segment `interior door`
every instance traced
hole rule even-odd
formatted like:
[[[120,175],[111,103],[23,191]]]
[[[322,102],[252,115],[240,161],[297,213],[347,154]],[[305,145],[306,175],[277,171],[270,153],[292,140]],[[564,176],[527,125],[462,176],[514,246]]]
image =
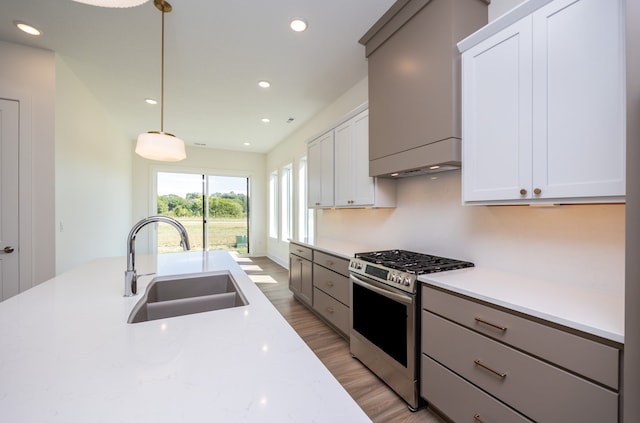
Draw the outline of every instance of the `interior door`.
[[[19,250],[18,246],[19,236],[19,181],[18,177],[19,141],[19,101],[0,99],[0,244],[0,300],[4,300],[19,293]]]

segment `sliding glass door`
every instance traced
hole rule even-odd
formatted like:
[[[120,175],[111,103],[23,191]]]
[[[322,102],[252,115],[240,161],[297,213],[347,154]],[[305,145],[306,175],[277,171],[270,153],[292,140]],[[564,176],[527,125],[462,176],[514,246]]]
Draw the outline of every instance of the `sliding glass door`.
[[[181,222],[187,230],[193,250],[212,250],[219,249],[233,251],[242,254],[249,252],[249,209],[248,205],[249,179],[245,177],[226,176],[186,173],[157,172],[157,213],[175,218]],[[165,253],[183,251],[179,245],[179,237],[176,231],[168,225],[158,225],[157,246],[158,253]]]

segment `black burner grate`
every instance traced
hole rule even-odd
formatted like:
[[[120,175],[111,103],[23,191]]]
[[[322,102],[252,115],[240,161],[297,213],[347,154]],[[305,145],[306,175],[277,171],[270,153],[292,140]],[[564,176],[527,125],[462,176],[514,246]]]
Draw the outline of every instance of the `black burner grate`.
[[[402,250],[386,250],[355,254],[355,257],[365,261],[375,263],[389,268],[415,274],[417,275],[471,267],[474,267],[473,263],[464,261]]]

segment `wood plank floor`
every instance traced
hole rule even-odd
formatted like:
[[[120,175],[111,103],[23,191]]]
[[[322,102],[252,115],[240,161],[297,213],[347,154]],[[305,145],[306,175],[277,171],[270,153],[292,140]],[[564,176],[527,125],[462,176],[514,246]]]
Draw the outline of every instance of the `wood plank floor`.
[[[426,408],[413,413],[408,410],[405,402],[357,360],[351,357],[348,342],[337,334],[313,313],[294,298],[288,288],[288,270],[265,257],[254,257],[250,258],[236,258],[240,265],[285,318],[370,418],[374,423],[399,422],[443,423],[445,422]]]

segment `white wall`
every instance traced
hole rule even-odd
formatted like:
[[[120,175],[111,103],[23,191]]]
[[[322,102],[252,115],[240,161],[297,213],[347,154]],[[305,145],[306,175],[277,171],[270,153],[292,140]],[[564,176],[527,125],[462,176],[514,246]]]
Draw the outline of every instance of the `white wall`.
[[[266,155],[259,153],[240,152],[193,147],[187,147],[187,158],[179,162],[157,162],[144,159],[134,154],[133,165],[133,217],[135,222],[143,218],[157,213],[153,206],[153,197],[152,193],[156,191],[155,173],[159,171],[190,172],[205,172],[216,175],[225,176],[241,176],[250,178],[249,206],[250,210],[249,232],[250,254],[256,256],[267,255],[266,239],[267,229],[266,217],[267,201],[266,195],[267,191],[266,173],[265,169]],[[148,253],[153,250],[150,241],[148,230],[143,230],[137,238],[136,252],[143,253]],[[132,153],[136,143],[132,139],[129,149]]]
[[[526,0],[492,0],[489,6],[488,11],[488,17],[489,21],[495,20],[498,17],[502,15]]]
[[[23,290],[53,277],[55,273],[54,195],[54,119],[55,97],[55,69],[54,56],[52,52],[4,42],[0,42],[0,55],[2,64],[0,68],[0,96],[20,101],[21,126],[20,131],[20,226],[21,274],[20,289]]]
[[[305,123],[297,130],[275,147],[267,156],[267,175],[289,163],[293,163],[294,173],[294,180],[293,189],[296,193],[298,189],[298,164],[300,158],[306,156],[306,150],[307,142],[320,135],[333,126],[344,116],[368,100],[368,78],[364,78],[355,85],[333,103],[322,111],[311,120]],[[267,237],[268,249],[268,256],[284,266],[288,266],[288,241]],[[297,232],[297,217],[294,211],[294,239],[301,240]]]
[[[317,241],[337,240],[369,246],[373,249],[393,249],[398,248],[473,261],[476,265],[540,278],[565,285],[569,284],[593,287],[604,291],[624,293],[624,257],[625,205],[570,205],[553,208],[538,208],[526,206],[462,206],[460,171],[440,173],[434,181],[428,176],[405,178],[397,181],[398,208],[394,209],[326,210],[317,213]]]
[[[132,197],[132,164],[131,141],[125,137],[100,103],[58,55],[56,61],[56,177],[56,273],[61,273],[89,260],[99,257],[125,255],[126,239],[131,223]]]

